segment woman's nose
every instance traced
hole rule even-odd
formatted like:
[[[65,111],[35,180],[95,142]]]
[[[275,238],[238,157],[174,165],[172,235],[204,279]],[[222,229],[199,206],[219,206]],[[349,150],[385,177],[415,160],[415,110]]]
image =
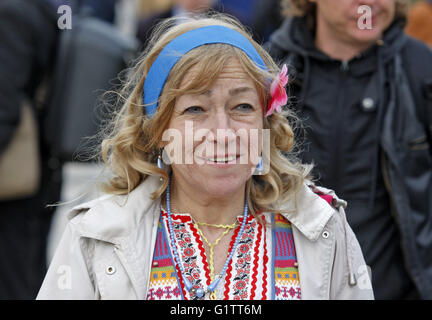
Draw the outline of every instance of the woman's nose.
[[[232,123],[228,112],[224,109],[221,108],[215,112],[213,116],[209,119],[210,121],[210,125],[211,129],[215,134],[218,129],[221,130],[228,130],[232,129]]]
[[[218,110],[210,120],[211,124],[210,125],[210,130],[212,131],[214,138],[214,142],[217,142],[219,144],[228,144],[231,140],[235,141],[236,137],[234,127],[233,129],[233,124],[232,120],[226,110]]]

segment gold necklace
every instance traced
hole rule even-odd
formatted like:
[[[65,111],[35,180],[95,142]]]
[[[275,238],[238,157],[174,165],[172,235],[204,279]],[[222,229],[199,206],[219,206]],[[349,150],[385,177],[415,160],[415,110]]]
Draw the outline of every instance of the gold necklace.
[[[210,250],[209,255],[209,260],[210,276],[212,283],[214,280],[215,275],[214,262],[214,248],[219,242],[230,230],[235,228],[236,227],[236,223],[234,223],[230,225],[223,225],[219,224],[219,225],[202,222],[195,221],[194,223],[195,227],[198,231],[202,238],[207,244],[208,245]],[[204,234],[201,230],[198,225],[210,226],[212,227],[225,229],[220,236],[216,239],[214,243],[210,243]],[[216,300],[216,294],[214,290],[210,295],[210,299],[212,300]]]
[[[237,223],[234,223],[230,225],[216,224],[211,224],[203,222],[196,221],[195,223],[199,225],[208,226],[218,228],[222,228],[227,229],[225,228],[234,229],[236,227]]]

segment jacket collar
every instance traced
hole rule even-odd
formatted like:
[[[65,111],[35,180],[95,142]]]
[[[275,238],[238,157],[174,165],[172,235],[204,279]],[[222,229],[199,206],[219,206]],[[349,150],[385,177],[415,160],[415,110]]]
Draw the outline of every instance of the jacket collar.
[[[81,218],[78,226],[83,236],[117,244],[124,242],[124,238],[130,236],[137,228],[141,223],[143,219],[155,212],[160,212],[160,199],[152,200],[151,193],[159,187],[159,178],[150,176],[127,195],[105,195],[94,200],[79,205],[73,208],[68,215],[69,220],[73,218],[83,211],[88,211]]]
[[[298,192],[288,201],[279,206],[281,213],[287,219],[307,238],[312,241],[316,241],[322,232],[325,226],[335,211],[326,201],[316,194],[314,192],[311,188],[312,184],[309,182],[305,182]],[[320,188],[313,186],[313,187],[326,194],[331,194],[335,196],[333,191],[324,188]]]
[[[88,212],[81,217],[78,227],[83,236],[116,244],[124,243],[124,238],[129,236],[135,231],[142,221],[147,215],[153,215],[160,212],[160,199],[152,200],[151,193],[159,187],[159,178],[150,176],[133,190],[130,194],[121,196],[107,195],[101,197],[74,207],[68,216],[70,220],[84,210]],[[324,227],[335,211],[327,202],[317,195],[311,190],[310,183],[306,182],[302,186],[298,192],[289,200],[277,206],[279,211],[307,238],[312,241],[315,241],[323,231]],[[321,192],[334,195],[333,191],[323,188],[318,188]]]

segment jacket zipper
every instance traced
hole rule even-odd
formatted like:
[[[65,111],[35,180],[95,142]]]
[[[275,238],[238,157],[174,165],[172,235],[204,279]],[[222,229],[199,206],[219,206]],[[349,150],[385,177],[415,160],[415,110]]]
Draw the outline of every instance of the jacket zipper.
[[[400,233],[401,231],[401,224],[396,212],[396,207],[392,189],[388,175],[387,168],[387,161],[385,155],[383,151],[381,151],[382,169],[384,183],[390,198],[390,212],[394,219],[397,225]],[[402,243],[401,250],[403,254],[403,260],[405,268],[413,283],[416,284],[416,283],[409,267],[409,264],[407,263],[408,257],[407,253],[405,249],[406,245],[404,237],[400,235]]]
[[[341,71],[345,73],[349,71],[349,62],[345,60],[344,59],[341,63],[340,68]]]
[[[332,151],[335,156],[332,160],[331,172],[331,176],[335,177],[335,182],[333,187],[337,192],[341,193],[340,168],[342,167],[340,164],[340,156],[343,143],[343,135],[342,126],[344,115],[344,109],[342,106],[344,97],[343,96],[343,90],[338,90],[338,94],[336,103],[337,107],[336,114],[335,113],[336,120],[336,124],[334,127],[333,133],[334,141],[336,141],[335,146]],[[338,78],[338,87],[346,81],[347,73],[349,70],[349,66],[347,61],[342,61],[340,67],[340,75]]]

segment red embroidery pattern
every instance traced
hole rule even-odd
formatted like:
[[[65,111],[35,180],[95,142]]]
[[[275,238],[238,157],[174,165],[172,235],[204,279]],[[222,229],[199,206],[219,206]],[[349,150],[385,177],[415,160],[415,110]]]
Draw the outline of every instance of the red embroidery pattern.
[[[226,279],[224,288],[225,288],[224,294],[224,298],[225,300],[229,300],[228,294],[229,290],[230,280],[232,276],[232,272],[231,274],[232,268],[232,263],[230,263],[227,269],[226,274]],[[232,249],[236,238],[240,230],[239,228],[236,228],[230,243],[229,247],[229,251],[230,253]]]
[[[263,272],[264,276],[263,279],[263,288],[262,299],[260,300],[266,300],[267,298],[267,265],[269,258],[268,260],[267,244],[266,231],[265,233],[266,227],[266,223],[264,219],[264,251],[263,262],[264,268]]]
[[[206,281],[207,286],[211,284],[210,271],[205,252],[204,246],[198,231],[195,227],[193,223],[191,221],[190,228],[192,231],[199,248],[200,256],[201,256],[204,269],[205,273]],[[186,270],[186,265],[185,268]]]
[[[184,274],[191,283],[194,288],[204,288],[201,277],[200,272],[203,268],[205,272],[206,286],[210,285],[210,271],[206,259],[204,247],[198,232],[194,226],[190,216],[184,215],[178,215],[172,214],[173,222],[173,231],[175,235],[176,243],[180,258],[184,268]],[[184,298],[189,299],[191,298],[188,291],[186,291],[182,277],[179,276],[180,283]],[[167,213],[162,211],[166,226],[166,230],[169,230],[166,223]],[[180,269],[176,263],[176,271],[180,276]],[[194,247],[194,243],[198,245],[198,250]],[[201,258],[202,259],[198,259],[198,253]],[[191,240],[193,236],[194,241]]]
[[[259,263],[259,245],[255,245],[254,256],[254,265],[252,275],[252,286],[250,300],[253,300],[255,296],[256,285],[257,279],[257,270]],[[262,233],[262,225],[258,223],[258,228],[257,243],[259,244],[261,243]]]
[[[245,226],[244,232],[240,240],[232,261],[227,270],[227,274],[224,289],[224,299],[243,300],[250,300],[256,298],[257,288],[257,284],[259,271],[258,269],[262,266],[259,261],[263,261],[263,249],[267,246],[263,241],[263,227],[253,216],[249,216]],[[267,272],[261,272],[263,283],[267,284]],[[233,240],[230,245],[230,251],[232,248]],[[237,234],[235,233],[233,237],[234,240]]]
[[[275,224],[269,229],[271,216],[265,215],[265,219],[257,219],[251,215],[247,218],[244,231],[220,287],[216,289],[218,298],[230,300],[238,300],[267,299],[271,297],[275,299],[301,299],[298,270],[295,265],[296,257],[293,237],[290,223],[281,214],[275,214]],[[210,282],[210,274],[203,243],[190,215],[184,214],[173,214],[173,229],[176,245],[184,270],[184,274],[195,288],[201,288],[206,289]],[[161,221],[166,233],[167,239],[165,248],[159,244],[156,266],[152,266],[152,276],[148,299],[178,299],[181,292],[187,301],[192,298],[185,289],[183,279],[177,264],[175,264],[176,272],[167,273],[165,269],[165,260],[169,265],[171,260],[163,255],[168,253],[171,243],[168,244],[170,237],[166,213],[163,209]],[[233,249],[234,243],[240,229],[240,225],[235,229],[230,241],[229,250]],[[273,251],[277,255],[273,258],[269,257]],[[178,281],[178,286],[174,285],[176,276]],[[274,281],[268,281],[273,278],[274,273]]]

